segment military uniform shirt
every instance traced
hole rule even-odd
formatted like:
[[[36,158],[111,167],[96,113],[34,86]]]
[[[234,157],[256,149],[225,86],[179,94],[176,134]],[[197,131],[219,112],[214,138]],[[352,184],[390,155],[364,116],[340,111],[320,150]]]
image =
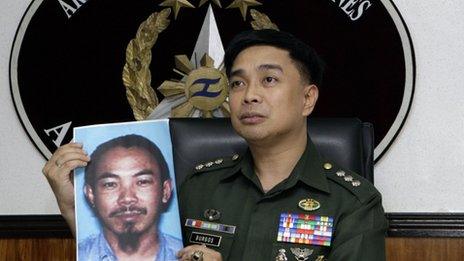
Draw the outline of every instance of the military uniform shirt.
[[[309,139],[305,150],[289,177],[265,193],[254,171],[252,156],[249,151],[242,157],[231,157],[223,159],[216,159],[199,167],[193,174],[187,177],[180,189],[180,205],[183,229],[184,244],[203,243],[222,254],[223,260],[283,260],[281,252],[289,260],[385,260],[385,235],[387,223],[381,203],[381,196],[371,183],[354,173],[340,168],[333,163],[328,163],[322,160],[311,140]],[[278,235],[281,213],[288,213],[298,215],[312,215],[318,217],[330,217],[333,221],[329,243],[325,245],[284,242],[279,242]],[[319,202],[320,206],[317,210],[308,211],[299,207],[299,201],[309,199]],[[212,222],[205,213],[208,209],[219,213]],[[299,258],[294,253],[295,249],[307,253]]]

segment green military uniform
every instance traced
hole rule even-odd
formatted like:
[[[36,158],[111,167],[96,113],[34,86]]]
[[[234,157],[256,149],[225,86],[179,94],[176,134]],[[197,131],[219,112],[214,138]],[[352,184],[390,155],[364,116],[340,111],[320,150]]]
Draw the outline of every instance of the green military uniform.
[[[241,158],[236,155],[198,165],[194,173],[187,177],[180,190],[180,204],[183,226],[184,243],[188,245],[194,243],[203,243],[221,253],[224,260],[370,260],[385,260],[385,244],[384,240],[387,223],[381,203],[381,196],[372,184],[356,174],[338,167],[333,163],[322,161],[313,143],[308,138],[308,146],[289,177],[265,193],[253,169],[253,163],[250,151]],[[298,239],[304,233],[308,239]],[[296,224],[307,224],[303,228]],[[288,219],[284,217],[296,217]],[[299,226],[302,230],[296,230]]]

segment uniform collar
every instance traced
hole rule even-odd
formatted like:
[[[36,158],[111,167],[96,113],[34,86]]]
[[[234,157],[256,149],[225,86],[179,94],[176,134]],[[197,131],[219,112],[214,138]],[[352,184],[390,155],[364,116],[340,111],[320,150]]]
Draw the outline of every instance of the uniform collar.
[[[327,179],[325,172],[323,168],[323,162],[321,157],[311,139],[308,136],[307,145],[305,151],[294,169],[291,175],[296,175],[301,181],[307,185],[317,189],[325,192],[330,193],[330,191]]]
[[[268,193],[273,193],[273,191],[281,191],[294,186],[299,181],[300,181],[309,186],[324,192],[330,193],[328,182],[323,167],[322,159],[310,138],[308,136],[306,148],[289,177],[271,189]],[[260,188],[262,187],[254,171],[254,167],[253,158],[249,149],[242,157],[237,165],[232,168],[225,174],[221,180],[224,180],[236,175],[236,174],[241,173],[247,178]]]

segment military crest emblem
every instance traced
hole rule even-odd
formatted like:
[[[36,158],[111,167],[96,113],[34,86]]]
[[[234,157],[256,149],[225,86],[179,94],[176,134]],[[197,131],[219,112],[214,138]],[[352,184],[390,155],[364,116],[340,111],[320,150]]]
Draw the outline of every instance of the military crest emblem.
[[[58,147],[72,139],[72,127],[93,124],[173,117],[229,117],[227,84],[222,61],[225,46],[235,34],[244,30],[269,28],[288,31],[314,47],[326,62],[327,66],[315,117],[357,117],[375,125],[375,157],[377,161],[387,149],[401,128],[407,116],[414,92],[414,53],[407,29],[398,11],[391,0],[362,0],[356,1],[336,0],[164,0],[113,1],[107,0],[33,0],[25,13],[17,31],[10,58],[10,78],[12,97],[21,122],[34,143],[46,158]]]

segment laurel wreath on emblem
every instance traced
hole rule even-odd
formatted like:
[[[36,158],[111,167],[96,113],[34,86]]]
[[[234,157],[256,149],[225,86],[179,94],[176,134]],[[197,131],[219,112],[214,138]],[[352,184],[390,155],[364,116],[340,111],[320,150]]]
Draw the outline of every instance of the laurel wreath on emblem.
[[[159,101],[151,84],[151,73],[149,68],[152,60],[152,54],[151,50],[158,38],[158,35],[162,32],[169,26],[170,22],[168,18],[171,12],[168,7],[159,12],[155,12],[148,17],[139,27],[136,34],[136,37],[131,40],[127,46],[126,51],[126,62],[123,70],[122,77],[123,83],[126,88],[126,95],[133,112],[135,119],[139,121],[144,120],[149,116],[158,105]],[[251,25],[254,30],[269,29],[279,30],[276,24],[273,23],[268,16],[254,9],[250,9],[250,14],[252,18]],[[210,113],[203,115],[203,117],[211,117]]]

